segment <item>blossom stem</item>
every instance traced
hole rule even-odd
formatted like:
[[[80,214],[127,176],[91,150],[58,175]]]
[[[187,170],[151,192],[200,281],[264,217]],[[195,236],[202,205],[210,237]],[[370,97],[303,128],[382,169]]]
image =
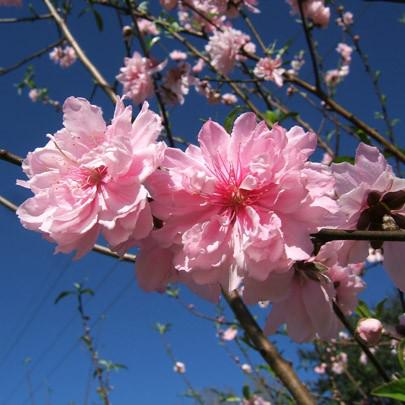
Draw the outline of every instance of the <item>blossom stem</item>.
[[[304,405],[316,405],[315,400],[305,385],[300,380],[290,365],[280,354],[274,345],[270,343],[242,300],[237,291],[229,292],[222,290],[223,295],[248,336],[267,363],[278,377],[294,398],[296,403]]]
[[[48,9],[52,16],[55,22],[59,27],[63,33],[66,39],[74,49],[78,57],[85,67],[90,73],[96,82],[109,97],[115,105],[116,100],[116,96],[114,92],[111,87],[103,76],[93,64],[86,55],[70,31],[65,22],[54,6],[51,0],[43,0]]]
[[[389,382],[390,380],[389,376],[386,373],[384,369],[373,354],[368,347],[360,338],[356,333],[354,328],[345,316],[336,302],[333,302],[333,308],[336,315],[352,336],[357,343],[361,348],[375,368],[380,375],[384,380],[384,381]]]

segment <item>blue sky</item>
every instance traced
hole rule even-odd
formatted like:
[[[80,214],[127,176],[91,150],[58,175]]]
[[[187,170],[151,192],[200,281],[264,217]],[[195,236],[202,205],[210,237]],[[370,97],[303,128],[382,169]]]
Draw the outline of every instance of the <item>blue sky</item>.
[[[74,299],[64,299],[56,306],[52,303],[60,291],[70,289],[74,282],[83,282],[97,293],[85,303],[86,310],[96,323],[93,330],[101,356],[126,365],[128,369],[112,376],[113,392],[111,397],[114,404],[177,404],[190,403],[180,395],[186,389],[179,376],[174,373],[159,336],[152,326],[157,322],[174,324],[167,337],[178,360],[186,363],[188,377],[196,388],[212,387],[234,389],[238,394],[246,378],[234,365],[218,342],[214,327],[208,322],[194,318],[174,300],[162,295],[144,293],[136,285],[133,266],[91,253],[78,262],[65,255],[53,255],[54,247],[36,234],[23,229],[12,213],[0,207],[0,251],[2,255],[0,284],[0,404],[30,404],[26,371],[30,370],[36,405],[45,403],[49,394],[52,404],[84,403],[90,368],[88,354],[78,342],[81,326]],[[405,27],[397,21],[405,8],[397,5],[356,2],[352,10],[356,20],[355,29],[360,35],[373,67],[382,71],[382,86],[388,97],[388,105],[392,118],[403,118],[405,99],[405,54],[401,51]],[[22,80],[24,69],[20,69],[0,79],[0,117],[1,121],[0,146],[22,156],[46,142],[45,134],[54,132],[62,126],[62,116],[50,107],[32,103],[25,92],[19,97],[13,84]],[[105,30],[99,34],[91,15],[77,16],[84,2],[74,2],[75,10],[70,20],[73,33],[92,61],[97,65],[108,80],[112,81],[122,63],[124,50],[115,16],[102,11],[105,21]],[[0,24],[0,66],[6,67],[57,39],[57,31],[52,21],[42,21],[34,24]],[[64,71],[52,63],[46,56],[33,62],[38,86],[48,87],[51,97],[62,102],[69,95],[89,97],[93,83],[79,62]],[[281,47],[289,38],[294,40],[293,50],[305,49],[300,28],[289,14],[289,7],[281,0],[274,1],[260,0],[262,13],[252,18],[258,29],[269,43],[276,39]],[[359,61],[354,57],[351,76],[339,87],[338,100],[376,128],[383,130],[382,123],[373,117],[378,105]],[[210,117],[221,122],[230,110],[225,106],[209,106],[192,90],[184,106],[170,111],[174,132],[190,140],[194,140],[203,120]],[[31,194],[15,184],[16,179],[24,178],[21,169],[0,160],[0,194],[19,204]],[[339,58],[334,49],[341,38],[341,31],[333,27],[317,32],[320,48],[326,56],[324,63],[327,68],[335,67]],[[368,276],[369,288],[363,297],[374,303],[390,291],[391,285],[381,269],[374,269]],[[319,128],[319,118],[302,101],[288,100],[283,89],[278,95],[295,110],[302,112],[304,118],[315,128]],[[182,298],[208,313],[214,313],[213,307],[182,288]],[[106,120],[111,118],[113,108],[106,96],[98,90],[94,102],[103,108]],[[20,9],[0,8],[0,18],[26,15],[30,12],[24,6]],[[295,359],[295,345],[284,340],[280,346],[290,359]],[[309,61],[303,69],[303,77],[312,81]],[[347,154],[354,152],[354,141],[344,141]],[[44,12],[42,2],[34,0],[33,4],[37,11]],[[405,128],[401,120],[396,128],[398,139]],[[26,357],[32,358],[28,369],[23,363]],[[95,401],[93,380],[90,398]],[[162,58],[165,52],[159,49],[158,53]],[[157,0],[151,2],[155,8]]]

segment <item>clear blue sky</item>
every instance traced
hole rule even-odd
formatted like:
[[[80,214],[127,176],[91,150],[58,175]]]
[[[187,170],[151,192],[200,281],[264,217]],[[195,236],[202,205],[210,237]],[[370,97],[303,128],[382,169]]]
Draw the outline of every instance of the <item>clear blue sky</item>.
[[[212,387],[234,389],[238,394],[246,377],[235,367],[219,344],[212,324],[192,317],[173,300],[158,294],[145,294],[136,285],[133,266],[91,253],[78,262],[65,255],[53,255],[53,246],[34,233],[24,230],[12,213],[0,206],[0,250],[2,257],[0,275],[0,404],[19,405],[29,402],[24,358],[32,358],[30,370],[36,404],[46,404],[48,386],[52,404],[84,403],[90,368],[88,354],[78,342],[81,327],[74,299],[67,299],[54,306],[53,301],[60,291],[70,289],[74,282],[84,282],[97,293],[85,306],[93,321],[106,314],[93,329],[101,356],[126,365],[129,369],[111,376],[115,388],[111,397],[114,404],[181,404],[190,402],[180,395],[186,389],[178,375],[174,374],[159,337],[152,327],[157,322],[173,324],[173,329],[168,335],[177,359],[186,363],[188,377],[196,388]],[[391,116],[403,119],[405,103],[405,55],[402,51],[405,26],[397,22],[405,7],[398,5],[368,4],[359,2],[347,2],[348,9],[354,12],[357,31],[374,67],[383,71],[382,85],[387,96]],[[62,126],[62,116],[49,107],[32,103],[25,92],[19,97],[14,86],[23,76],[23,68],[0,79],[0,146],[22,156],[46,142],[45,134],[54,132]],[[105,15],[104,33],[98,33],[91,14],[76,18],[84,3],[74,1],[75,10],[70,20],[73,32],[88,55],[111,82],[122,64],[124,52],[115,14]],[[0,24],[0,66],[7,67],[57,39],[57,30],[51,21],[43,21],[33,24]],[[79,63],[64,71],[55,65],[46,56],[34,62],[38,86],[48,87],[51,97],[62,102],[69,95],[89,97],[92,87],[88,74]],[[297,50],[303,47],[300,28],[289,14],[289,8],[283,0],[260,0],[262,15],[252,16],[256,26],[269,43],[276,39],[281,46],[289,39],[295,40],[293,48]],[[354,57],[352,73],[339,89],[339,100],[372,125],[383,130],[381,122],[374,119],[377,103],[359,61]],[[194,140],[202,121],[210,117],[222,122],[229,109],[222,106],[207,106],[204,100],[192,91],[184,106],[170,111],[174,132],[190,140]],[[16,179],[24,177],[19,167],[0,161],[0,194],[19,204],[31,194],[15,185]],[[331,29],[317,31],[317,37],[326,56],[325,66],[334,68],[339,56],[333,51],[342,34],[333,24]],[[369,288],[364,298],[374,303],[392,287],[380,268],[368,276]],[[213,307],[182,288],[182,298],[208,313],[213,313]],[[291,104],[316,129],[320,119],[298,101]],[[112,106],[105,95],[97,91],[94,103],[103,107],[107,121],[111,118]],[[0,8],[0,18],[26,15],[30,12],[24,8]],[[295,359],[296,345],[283,341],[281,347],[290,359]],[[308,62],[303,70],[303,77],[311,81],[311,70]],[[402,120],[395,129],[400,139],[405,126]],[[41,1],[34,0],[33,4],[38,12],[45,11]],[[347,153],[353,153],[354,142],[346,142]],[[89,398],[95,401],[94,380]],[[278,95],[286,99],[284,89]]]

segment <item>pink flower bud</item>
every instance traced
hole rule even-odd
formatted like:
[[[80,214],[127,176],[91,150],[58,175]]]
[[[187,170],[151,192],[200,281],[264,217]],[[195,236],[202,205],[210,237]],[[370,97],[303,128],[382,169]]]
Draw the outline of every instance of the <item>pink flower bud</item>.
[[[180,362],[176,362],[173,368],[173,369],[176,373],[183,374],[186,372],[186,368],[184,363]]]
[[[377,319],[371,318],[367,318],[369,319],[364,319],[359,322],[357,326],[356,332],[359,334],[360,338],[370,345],[376,345],[380,339],[382,333],[383,327],[382,323]]]
[[[221,339],[225,341],[231,341],[235,339],[237,335],[238,331],[237,329],[233,327],[230,327],[224,331],[221,335]]]
[[[241,367],[242,371],[246,373],[247,374],[253,373],[252,372],[252,368],[249,364],[245,363],[241,365]]]

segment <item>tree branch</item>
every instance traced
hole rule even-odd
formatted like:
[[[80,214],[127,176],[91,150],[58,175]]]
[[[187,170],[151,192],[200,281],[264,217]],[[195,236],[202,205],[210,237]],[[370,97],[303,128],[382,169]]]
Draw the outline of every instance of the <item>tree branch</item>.
[[[117,97],[113,91],[111,87],[106,80],[98,70],[92,63],[88,58],[85,53],[79,45],[67,26],[64,20],[60,15],[54,6],[51,0],[43,0],[51,14],[56,23],[59,27],[63,33],[66,39],[74,49],[78,57],[97,83],[115,104]]]
[[[316,401],[312,396],[305,385],[301,382],[289,363],[282,357],[274,345],[270,343],[242,300],[236,290],[230,293],[223,290],[222,293],[249,338],[257,348],[263,358],[295,399],[297,404],[308,405],[315,405]]]

